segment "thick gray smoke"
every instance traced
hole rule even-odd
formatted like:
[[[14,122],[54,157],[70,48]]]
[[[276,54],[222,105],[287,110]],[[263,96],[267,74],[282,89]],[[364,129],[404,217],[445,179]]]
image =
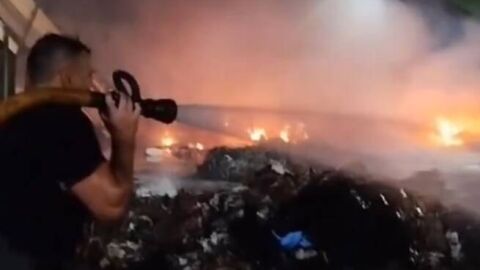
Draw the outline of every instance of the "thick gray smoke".
[[[79,36],[95,49],[100,71],[105,74],[118,67],[127,68],[137,75],[145,89],[149,89],[152,96],[170,95],[185,103],[301,108],[306,109],[411,116],[412,108],[420,114],[435,109],[455,106],[457,100],[463,104],[476,81],[476,61],[479,56],[475,51],[478,27],[474,24],[459,28],[458,32],[466,32],[444,47],[438,48],[438,43],[452,33],[432,30],[422,10],[393,0],[355,0],[248,1],[167,1],[145,0],[140,2],[127,0],[81,1],[63,1],[41,0],[42,4],[65,31]],[[437,11],[433,16],[448,16]],[[427,97],[429,102],[425,102],[424,93],[432,94]]]
[[[454,150],[432,149],[426,139],[433,128],[436,117],[452,117],[479,116],[480,62],[480,24],[450,14],[442,7],[442,1],[343,0],[254,1],[250,0],[229,1],[215,0],[195,1],[67,0],[42,0],[38,1],[65,31],[79,36],[93,47],[99,71],[106,78],[114,68],[123,68],[134,72],[149,97],[173,97],[181,103],[187,103],[325,112],[352,116],[351,121],[336,125],[337,118],[330,119],[330,125],[321,125],[321,131],[312,117],[307,124],[310,134],[322,134],[321,141],[340,149],[346,149],[351,153],[365,153],[389,164],[390,173],[410,173],[416,170],[437,167],[447,170],[478,163],[478,159],[469,155],[470,149]],[[395,119],[400,122],[422,127],[413,131],[401,125],[394,127],[373,122],[356,121],[358,115],[381,119]],[[157,134],[150,122],[143,130],[145,134]]]

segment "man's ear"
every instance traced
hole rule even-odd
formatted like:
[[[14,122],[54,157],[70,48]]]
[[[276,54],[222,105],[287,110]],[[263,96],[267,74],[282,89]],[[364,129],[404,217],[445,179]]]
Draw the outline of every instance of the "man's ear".
[[[67,68],[61,68],[57,74],[60,85],[62,87],[68,88],[71,87],[72,83],[72,79],[71,78],[70,73]]]

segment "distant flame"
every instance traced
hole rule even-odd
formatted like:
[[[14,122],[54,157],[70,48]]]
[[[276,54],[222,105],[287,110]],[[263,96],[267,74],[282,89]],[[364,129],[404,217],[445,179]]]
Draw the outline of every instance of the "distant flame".
[[[438,118],[436,122],[437,132],[437,136],[441,144],[448,147],[456,146],[460,146],[464,144],[464,142],[460,137],[461,133],[465,130],[460,126],[447,119],[443,118]]]
[[[279,135],[268,137],[266,128],[261,128],[257,127],[252,129],[248,129],[248,133],[251,141],[255,142],[259,142],[265,140],[274,139],[278,139],[288,144],[296,144],[309,139],[309,135],[307,133],[305,129],[305,125],[303,123],[299,123],[294,125],[288,124],[283,127],[283,129],[272,129],[274,128],[267,129],[271,132]]]
[[[195,147],[196,149],[201,151],[205,149],[204,145],[200,143],[197,142],[195,145]]]
[[[259,142],[259,141],[268,139],[267,136],[266,130],[262,128],[253,128],[255,129],[248,130],[249,135],[251,140],[255,142]]]
[[[279,135],[282,141],[286,142],[284,143],[289,143],[290,141],[290,137],[288,129],[285,129],[281,131]]]
[[[173,137],[169,136],[164,136],[161,140],[161,145],[164,147],[170,147],[174,145],[176,141],[175,140]]]
[[[200,150],[198,151],[203,151],[205,148],[205,146],[201,143],[198,142],[194,143],[188,143],[188,148],[193,149]]]
[[[293,144],[297,143],[301,141],[308,140],[309,136],[305,129],[305,124],[301,123],[297,124],[293,128],[289,125],[286,126],[280,131],[279,136],[282,141],[286,143],[293,143]]]

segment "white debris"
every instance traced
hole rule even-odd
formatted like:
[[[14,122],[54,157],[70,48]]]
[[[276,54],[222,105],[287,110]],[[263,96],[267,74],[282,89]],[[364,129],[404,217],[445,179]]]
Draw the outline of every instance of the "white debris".
[[[273,202],[270,196],[268,194],[266,197],[265,195],[261,202],[265,204],[269,204]]]
[[[140,244],[135,243],[131,241],[128,241],[125,243],[121,245],[127,247],[135,252],[136,251],[140,248]]]
[[[462,254],[462,246],[460,242],[459,236],[457,232],[448,230],[446,234],[446,237],[450,247],[450,250],[452,258],[458,261],[462,259],[463,255]]]
[[[415,262],[419,256],[419,254],[420,254],[418,250],[412,247],[409,247],[410,259],[410,261]]]
[[[154,225],[154,224],[151,218],[145,215],[142,215],[138,217],[138,219],[146,222],[150,225],[149,226],[153,227]]]
[[[389,203],[386,198],[383,194],[380,194],[380,196],[383,202],[386,206],[389,206]]]
[[[323,258],[327,265],[329,262],[329,261],[327,253],[324,251],[322,251],[322,254]]]
[[[209,205],[214,208],[214,209],[218,211],[220,210],[219,206],[220,202],[220,198],[217,192],[209,201]]]
[[[130,222],[128,226],[128,230],[126,231],[131,232],[135,231],[136,227],[134,223],[132,222]]]
[[[311,250],[297,249],[299,250],[295,251],[295,258],[299,260],[303,260],[312,258],[317,256],[318,254],[315,250]]]
[[[110,262],[105,256],[99,263],[100,267],[103,269],[109,266],[110,266]]]
[[[238,209],[243,207],[244,203],[241,197],[233,195],[234,196],[227,196],[224,203],[223,202],[224,208],[223,206],[223,211],[227,211],[230,209]]]
[[[232,190],[232,192],[237,193],[242,192],[248,190],[248,187],[241,185],[237,186],[235,186]]]
[[[416,208],[415,208],[417,213],[418,213],[419,216],[423,217],[424,215],[424,214],[421,208],[417,206]]]
[[[238,218],[240,218],[244,217],[244,210],[242,209],[238,211],[237,211],[235,216]]]
[[[205,203],[201,203],[201,207],[202,215],[205,216],[206,216],[208,212],[210,207],[209,208],[209,204]]]
[[[396,215],[399,219],[404,220],[404,218],[403,214],[399,209],[397,212],[396,210]]]
[[[406,198],[404,199],[408,198],[408,196],[404,189],[402,188],[401,187],[400,192],[403,198]]]
[[[276,160],[270,160],[270,165],[271,169],[280,175],[284,175],[288,173],[291,174],[291,172],[286,168],[285,167],[282,163]]]
[[[150,147],[145,149],[145,155],[148,157],[162,157],[166,155],[168,151],[164,148],[154,147]]]
[[[140,182],[136,190],[136,195],[142,198],[156,196],[163,196],[167,195],[171,198],[175,197],[178,193],[178,189],[175,184],[173,180],[165,177],[160,178],[154,178],[143,181]]]
[[[431,252],[428,254],[428,258],[430,266],[434,268],[438,267],[441,262],[441,260],[445,257],[444,254],[437,252]]]
[[[265,220],[268,218],[269,214],[270,211],[268,207],[264,207],[260,209],[256,213],[258,217]]]
[[[224,233],[221,233],[213,232],[210,237],[210,241],[213,245],[217,245],[221,243],[221,242],[225,242],[228,237],[228,234]]]
[[[235,160],[229,155],[227,154],[223,156],[227,159],[228,162],[232,162]]]
[[[361,198],[361,197],[356,190],[352,189],[353,190],[350,190],[351,195],[353,195],[357,201],[364,210],[369,208],[369,203],[368,203]]]
[[[122,259],[124,258],[126,254],[125,250],[123,250],[119,244],[112,242],[107,245],[107,255],[109,258],[118,259]]]
[[[178,257],[178,262],[180,266],[186,266],[188,262],[188,260],[182,257]]]
[[[154,194],[149,190],[145,188],[137,188],[135,191],[137,197],[141,198],[145,198],[152,197]]]
[[[210,241],[211,241],[213,245],[217,245],[219,240],[219,238],[216,232],[213,232],[210,237]]]
[[[159,163],[163,161],[164,160],[160,157],[151,156],[147,156],[145,160],[149,163]]]
[[[209,239],[201,239],[200,241],[199,239],[199,243],[202,247],[203,248],[203,252],[208,253],[212,252],[212,249],[209,243]]]

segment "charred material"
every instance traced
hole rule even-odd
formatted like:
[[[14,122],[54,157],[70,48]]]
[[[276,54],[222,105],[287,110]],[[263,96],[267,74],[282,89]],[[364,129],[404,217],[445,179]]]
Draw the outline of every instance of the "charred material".
[[[351,269],[479,269],[480,262],[476,254],[480,247],[480,224],[466,214],[450,210],[430,201],[426,201],[401,188],[388,186],[337,171],[323,168],[318,169],[296,164],[284,156],[257,148],[232,149],[220,148],[212,150],[199,170],[199,174],[204,177],[241,182],[243,186],[226,191],[195,194],[183,191],[173,198],[166,196],[138,197],[133,203],[131,213],[120,228],[112,229],[93,226],[89,238],[80,258],[95,268],[110,269]]]

